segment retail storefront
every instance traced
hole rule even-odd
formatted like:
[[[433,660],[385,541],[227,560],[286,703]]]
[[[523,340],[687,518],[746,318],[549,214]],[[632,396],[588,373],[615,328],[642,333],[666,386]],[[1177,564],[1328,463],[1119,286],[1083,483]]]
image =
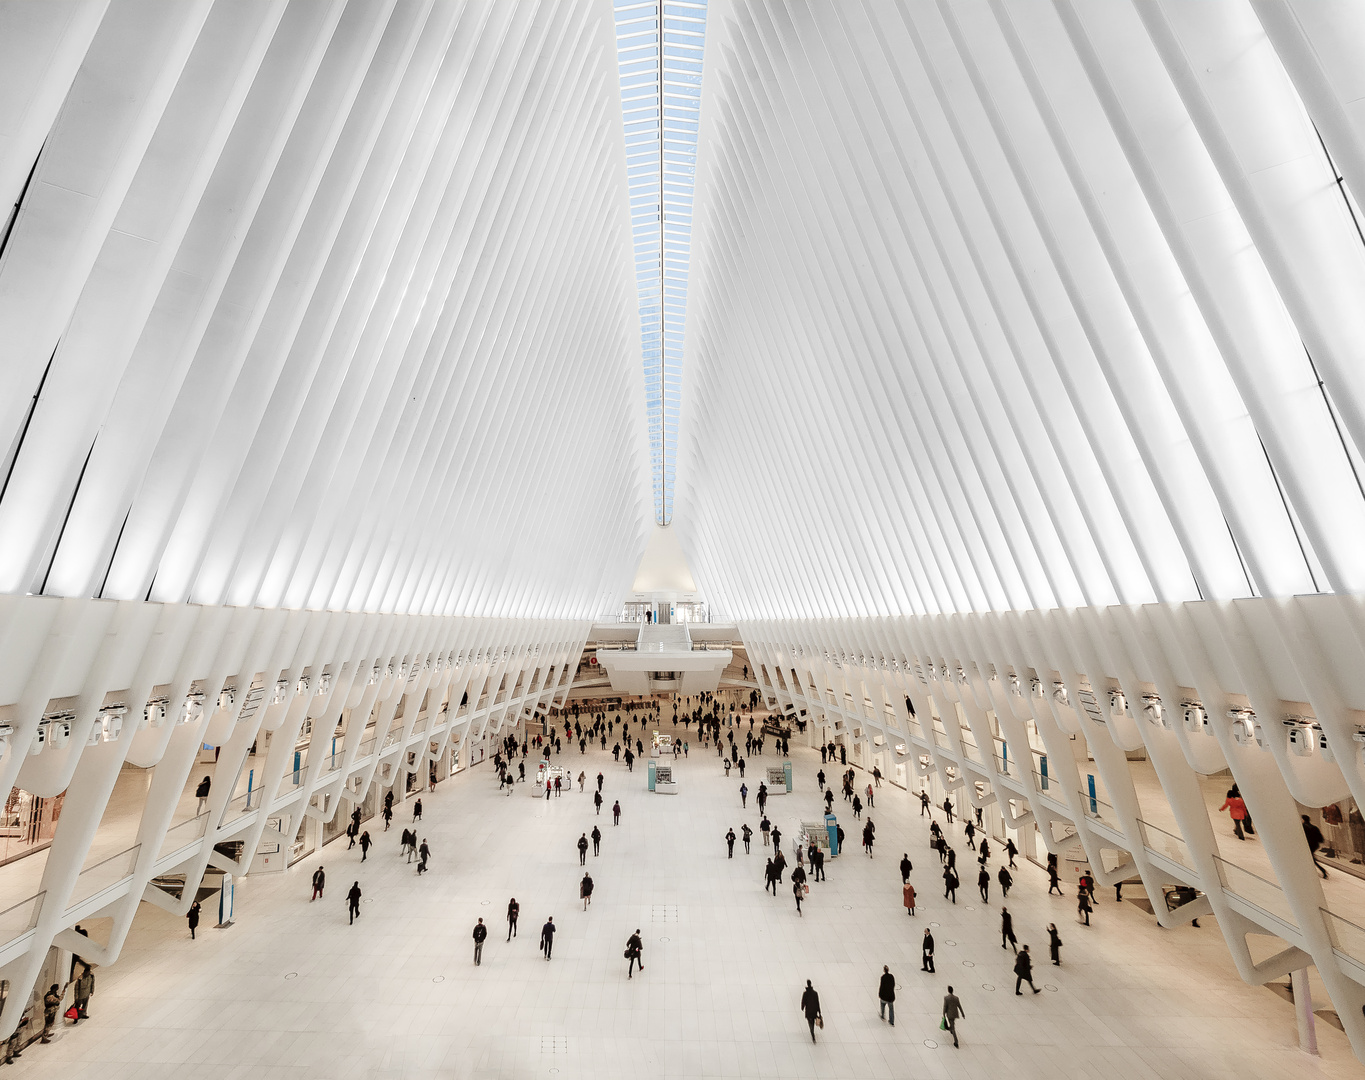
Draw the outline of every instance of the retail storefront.
[[[50,846],[61,811],[65,793],[50,797],[38,796],[15,786],[6,801],[0,823],[0,865],[28,855]]]

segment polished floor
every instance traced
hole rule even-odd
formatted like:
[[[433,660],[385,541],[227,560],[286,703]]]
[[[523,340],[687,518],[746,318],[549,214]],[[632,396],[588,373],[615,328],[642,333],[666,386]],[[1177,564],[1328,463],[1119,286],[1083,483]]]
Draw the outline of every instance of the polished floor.
[[[1236,977],[1215,924],[1162,932],[1139,907],[1103,893],[1089,929],[1076,923],[1073,896],[1048,898],[1044,873],[1020,859],[1010,903],[1020,941],[1033,944],[1041,996],[1013,996],[1012,955],[999,949],[997,889],[987,910],[966,879],[955,906],[942,900],[937,857],[928,849],[926,823],[909,793],[884,785],[871,812],[879,833],[875,859],[862,855],[847,804],[835,802],[851,842],[797,917],[789,886],[775,898],[763,892],[763,846],[727,861],[722,834],[760,816],[739,806],[738,781],[690,736],[691,756],[678,764],[679,795],[650,795],[642,762],[631,773],[602,753],[564,754],[564,763],[588,773],[587,791],[552,799],[498,795],[492,772],[481,765],[426,795],[420,832],[433,848],[431,871],[422,877],[398,855],[398,828],[411,818],[405,807],[365,864],[340,841],[287,872],[240,883],[235,926],[217,931],[208,917],[192,942],[183,923],[145,905],[122,960],[99,974],[90,1020],[25,1053],[8,1075],[58,1080],[273,1078],[580,1077],[829,1077],[1202,1078],[1365,1077],[1340,1032],[1320,1021],[1321,1060],[1299,1053],[1293,1008],[1267,988],[1247,987]],[[769,804],[769,816],[790,838],[799,820],[816,816],[818,754],[795,749],[796,791]],[[600,858],[587,857],[596,886],[590,910],[581,910],[576,839],[596,823],[605,834]],[[965,1005],[959,1050],[938,1029],[939,1005],[950,981]],[[820,991],[826,1026],[813,1046],[797,1007],[806,978]],[[899,979],[895,1028],[877,1019],[876,982],[885,962]],[[909,850],[923,903],[915,920],[900,907],[899,857]],[[644,974],[626,980],[625,938],[638,927],[646,944]],[[928,924],[938,940],[938,974],[919,971],[919,936]],[[1060,970],[1046,963],[1046,924],[1055,920],[1066,945]],[[492,928],[480,968],[472,966],[471,929],[479,916]],[[366,896],[359,921],[347,925],[344,893],[357,878]],[[559,931],[548,964],[536,949],[540,926],[551,914]],[[522,903],[520,936],[507,944],[504,910],[511,895]],[[310,904],[308,879],[320,861],[328,870],[326,899]],[[595,818],[589,792],[598,769],[606,774],[604,815]],[[620,798],[623,822],[613,828],[608,809]],[[956,825],[951,834],[968,867]]]

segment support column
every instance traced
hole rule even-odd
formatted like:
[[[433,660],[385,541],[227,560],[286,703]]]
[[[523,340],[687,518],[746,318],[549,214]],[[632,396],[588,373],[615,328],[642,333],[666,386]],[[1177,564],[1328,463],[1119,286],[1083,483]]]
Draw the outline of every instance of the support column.
[[[1291,971],[1291,986],[1298,1025],[1300,1049],[1304,1052],[1315,1056],[1319,1055],[1310,987],[1307,968],[1302,968]]]

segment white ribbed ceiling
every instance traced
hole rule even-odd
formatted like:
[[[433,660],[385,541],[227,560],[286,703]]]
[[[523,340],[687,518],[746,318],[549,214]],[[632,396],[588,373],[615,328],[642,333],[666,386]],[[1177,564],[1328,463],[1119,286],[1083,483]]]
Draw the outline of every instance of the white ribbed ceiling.
[[[1094,0],[1020,4],[1002,0],[712,2],[709,12],[676,517],[699,586],[717,610],[736,617],[932,613],[1365,590],[1365,466],[1365,245],[1351,191],[1365,188],[1365,6],[1301,0]]]
[[[739,617],[939,612],[1364,590],[1365,248],[1351,191],[1365,188],[1365,9],[1310,0],[1059,0],[1022,5],[999,0],[701,2],[429,0],[70,0],[0,5],[0,201],[19,207],[0,236],[0,591],[251,605],[543,616],[605,614],[629,586],[651,519],[675,521],[699,586],[716,611]]]
[[[628,589],[649,525],[649,489],[612,8],[599,0],[129,1],[0,4],[0,203],[19,206],[0,264],[0,591],[253,605],[508,615],[597,615]]]

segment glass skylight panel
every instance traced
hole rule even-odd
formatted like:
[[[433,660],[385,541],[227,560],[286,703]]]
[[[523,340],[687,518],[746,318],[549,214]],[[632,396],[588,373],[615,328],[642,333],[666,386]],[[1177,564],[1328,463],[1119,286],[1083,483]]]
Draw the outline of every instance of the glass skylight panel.
[[[671,523],[687,287],[701,78],[706,22],[706,0],[615,0],[615,13],[630,201],[650,442],[655,518],[663,525]]]

